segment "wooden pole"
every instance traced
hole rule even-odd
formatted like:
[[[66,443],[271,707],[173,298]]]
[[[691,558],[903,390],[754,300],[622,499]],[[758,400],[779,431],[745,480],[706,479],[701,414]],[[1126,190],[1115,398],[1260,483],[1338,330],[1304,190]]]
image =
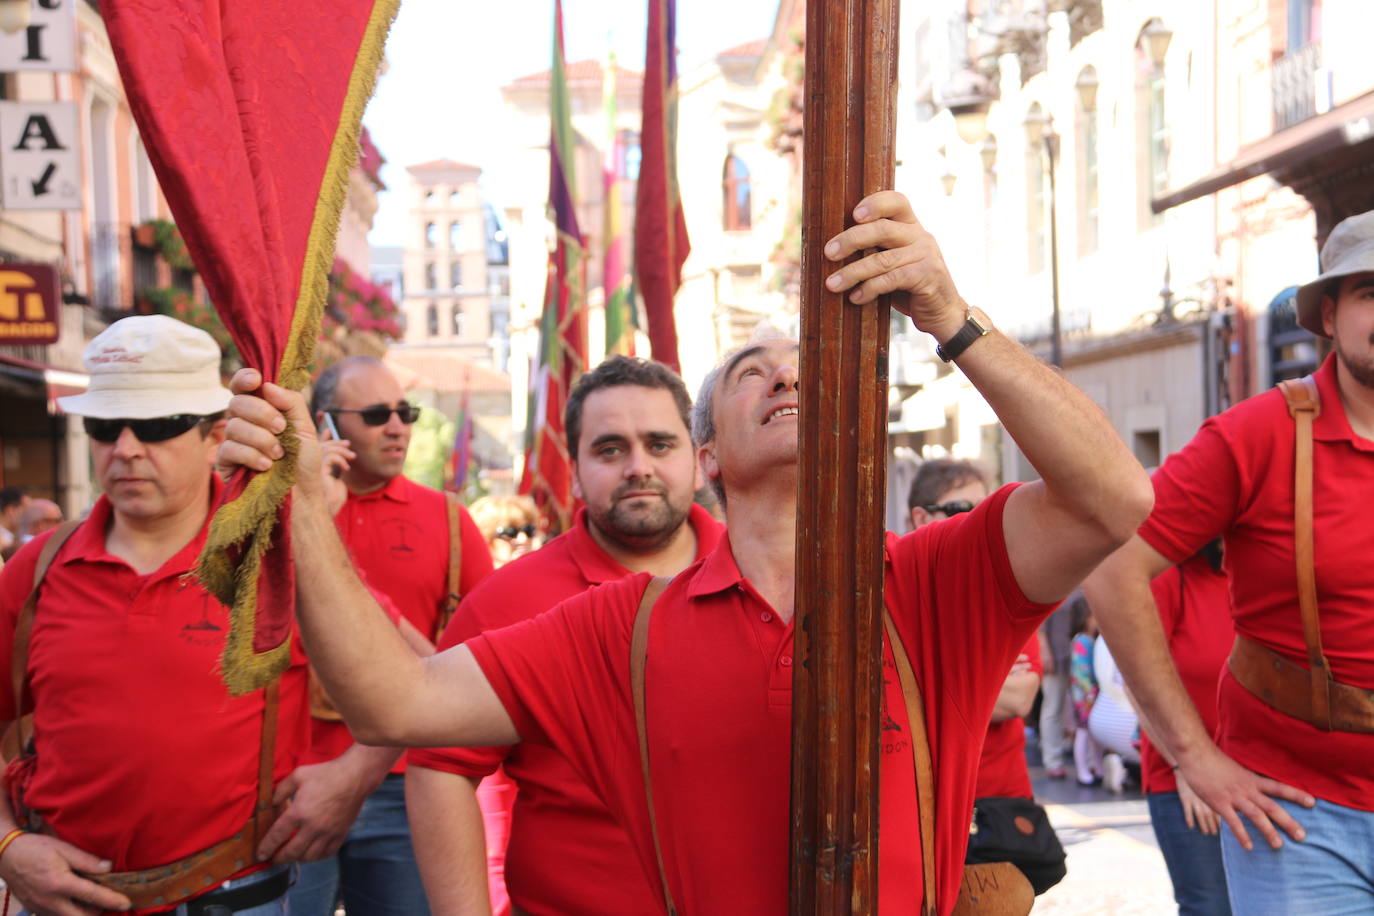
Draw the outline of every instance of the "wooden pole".
[[[879,761],[878,721],[882,671],[881,635],[889,310],[886,302],[857,306],[824,288],[824,280],[837,266],[822,255],[824,242],[853,223],[852,210],[865,195],[892,186],[897,67],[897,0],[808,0],[804,113],[801,391],[793,731],[790,912],[794,916],[876,913]]]

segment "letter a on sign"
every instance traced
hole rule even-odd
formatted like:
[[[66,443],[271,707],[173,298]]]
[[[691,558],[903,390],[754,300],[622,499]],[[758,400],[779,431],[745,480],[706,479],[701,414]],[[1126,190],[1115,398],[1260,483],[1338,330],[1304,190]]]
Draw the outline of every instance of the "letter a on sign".
[[[79,157],[76,104],[72,102],[0,102],[0,204],[7,210],[79,210],[81,206],[81,173]]]

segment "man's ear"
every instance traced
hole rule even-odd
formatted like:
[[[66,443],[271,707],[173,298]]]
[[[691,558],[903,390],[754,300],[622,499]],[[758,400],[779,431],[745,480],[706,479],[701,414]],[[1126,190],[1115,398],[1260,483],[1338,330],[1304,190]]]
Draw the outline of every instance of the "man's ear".
[[[578,462],[574,459],[571,463],[571,493],[574,498],[580,501],[585,501],[580,483],[578,472]]]
[[[1322,326],[1327,336],[1334,338],[1334,325],[1336,306],[1336,300],[1329,295],[1323,294],[1320,301]]]
[[[702,486],[718,479],[720,475],[719,465],[716,460],[714,442],[709,442],[697,447],[697,471],[695,480],[698,490]]]
[[[910,519],[913,530],[917,529],[933,520],[930,514],[922,507],[917,506],[910,509]]]

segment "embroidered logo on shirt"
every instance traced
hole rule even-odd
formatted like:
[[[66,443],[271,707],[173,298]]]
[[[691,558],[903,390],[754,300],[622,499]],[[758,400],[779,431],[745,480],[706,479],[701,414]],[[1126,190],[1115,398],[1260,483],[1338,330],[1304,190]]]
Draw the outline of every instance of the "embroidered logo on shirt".
[[[383,519],[379,524],[382,542],[392,558],[407,561],[416,559],[423,534],[419,526],[407,519],[399,517]]]

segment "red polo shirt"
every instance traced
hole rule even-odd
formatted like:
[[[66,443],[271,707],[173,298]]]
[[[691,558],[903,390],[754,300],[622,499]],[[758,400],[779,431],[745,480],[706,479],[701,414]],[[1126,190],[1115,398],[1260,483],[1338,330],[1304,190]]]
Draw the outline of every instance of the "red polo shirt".
[[[410,764],[476,778],[486,777],[501,765],[518,786],[505,862],[506,885],[514,905],[534,915],[640,914],[654,910],[658,897],[657,884],[649,885],[635,866],[635,852],[624,830],[561,753],[547,746],[528,742],[501,748],[412,749],[409,753]],[[537,551],[507,564],[466,598],[439,643],[442,650],[480,634],[526,620],[589,588],[631,575],[602,549],[588,532],[585,508],[580,510],[571,529]],[[693,505],[689,519],[697,537],[698,560],[714,550],[724,530],[703,508]]]
[[[1181,564],[1171,567],[1152,581],[1151,586],[1170,652],[1187,692],[1210,734],[1216,735],[1218,722],[1217,707],[1218,681],[1234,640],[1235,630],[1231,619],[1228,580],[1225,572],[1215,572],[1205,557],[1196,555]],[[1142,784],[1146,794],[1177,791],[1177,781],[1172,769],[1142,730],[1141,736]]]
[[[983,746],[975,789],[975,798],[998,797],[1033,798],[1033,792],[1025,756],[1025,727],[1023,717],[1016,716],[1002,721],[990,723]],[[1038,637],[1033,633],[1020,652],[1029,660],[1032,670],[1039,676],[1043,676],[1043,666],[1040,656]]]
[[[660,838],[675,899],[687,916],[733,913],[774,914],[786,912],[792,679],[792,625],[783,623],[739,571],[726,537],[714,552],[679,575],[661,597],[652,620],[647,678],[649,737]],[[1016,584],[1006,552],[1001,520],[1009,486],[970,513],[887,540],[886,600],[921,683],[935,768],[940,912],[952,910],[962,873],[978,755],[996,696],[1017,653],[1050,607],[1029,603]],[[649,576],[637,575],[590,590],[533,619],[467,642],[524,740],[556,746],[626,828],[652,886],[658,879],[640,769],[628,671],[632,622]],[[880,860],[882,913],[907,913],[920,897],[921,872],[911,748],[899,686],[887,685],[883,741],[894,750],[883,755]]]
[[[427,638],[434,639],[441,605],[448,592],[448,570],[450,555],[446,495],[398,475],[377,491],[361,495],[350,494],[335,520],[353,561],[369,587],[386,595],[397,610]],[[493,568],[488,546],[465,508],[459,507],[462,548],[460,594],[468,594]],[[343,722],[312,719],[312,743],[309,762],[314,763],[335,759],[355,742]],[[405,772],[404,754],[390,772]]]
[[[46,575],[35,616],[28,661],[35,721],[36,772],[26,793],[30,804],[64,841],[113,862],[114,871],[137,870],[170,863],[230,837],[246,824],[255,806],[264,692],[231,698],[218,674],[228,627],[228,611],[189,576],[205,539],[206,528],[155,572],[142,576],[104,547],[113,507],[101,496],[86,521],[62,547]],[[290,774],[304,752],[308,733],[305,669],[298,638],[293,640],[292,666],[282,678],[276,748],[275,782]],[[12,642],[17,616],[29,592],[39,551],[50,535],[45,533],[26,546],[0,573],[0,671],[9,686]],[[13,696],[8,686],[0,692],[0,720],[14,719]],[[212,506],[221,488],[216,479]]]
[[[1236,631],[1307,667],[1297,595],[1293,535],[1294,425],[1281,392],[1272,389],[1207,420],[1191,442],[1168,460],[1154,476],[1156,500],[1153,512],[1138,533],[1170,561],[1181,563],[1219,533],[1224,539]],[[1332,355],[1316,374],[1323,409],[1314,426],[1316,576],[1323,645],[1337,681],[1374,690],[1374,524],[1370,524],[1368,494],[1374,493],[1374,443],[1354,435],[1340,399]],[[1219,685],[1219,742],[1223,750],[1246,767],[1335,803],[1374,811],[1374,735],[1324,731],[1279,713],[1241,687],[1227,670]]]

